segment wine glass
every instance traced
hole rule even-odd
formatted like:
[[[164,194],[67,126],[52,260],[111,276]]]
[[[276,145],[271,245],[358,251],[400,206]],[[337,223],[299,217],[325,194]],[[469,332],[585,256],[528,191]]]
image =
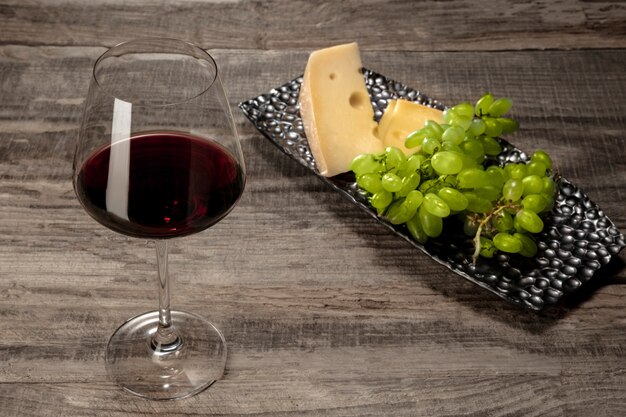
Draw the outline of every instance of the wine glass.
[[[154,240],[156,245],[159,309],[127,320],[111,337],[106,350],[106,368],[110,378],[130,393],[152,399],[170,399],[183,398],[202,391],[223,375],[226,359],[226,346],[222,333],[210,322],[195,314],[170,309],[168,271],[168,239],[200,232],[221,220],[237,203],[245,185],[245,170],[242,152],[229,105],[213,57],[195,45],[174,39],[146,38],[120,44],[108,50],[95,63],[74,159],[73,187],[85,210],[98,222],[116,232],[133,237]]]

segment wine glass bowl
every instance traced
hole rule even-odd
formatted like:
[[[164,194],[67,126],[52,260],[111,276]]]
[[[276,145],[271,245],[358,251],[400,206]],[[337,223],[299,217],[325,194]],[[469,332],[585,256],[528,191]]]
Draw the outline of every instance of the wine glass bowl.
[[[223,374],[226,358],[226,346],[221,332],[211,323],[196,314],[170,310],[167,252],[168,239],[198,233],[218,222],[232,210],[243,192],[245,181],[245,169],[241,148],[226,95],[214,60],[209,54],[193,44],[173,39],[148,38],[123,43],[108,50],[95,63],[75,154],[73,179],[76,195],[86,211],[98,222],[116,232],[138,238],[156,240],[159,309],[130,319],[120,327],[110,339],[106,353],[106,367],[110,378],[129,392],[151,399],[171,399],[187,397],[205,389]]]

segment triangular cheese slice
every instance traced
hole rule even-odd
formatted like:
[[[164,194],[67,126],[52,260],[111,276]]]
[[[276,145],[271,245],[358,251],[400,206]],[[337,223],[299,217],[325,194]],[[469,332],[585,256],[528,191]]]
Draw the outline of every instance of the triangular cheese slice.
[[[374,119],[374,114],[361,70],[362,66],[357,43],[351,43],[315,51],[310,55],[305,71],[299,97],[301,115],[308,142],[320,174],[329,177],[348,171],[352,160],[359,154],[382,152],[384,148],[381,140],[376,136],[377,124]]]
[[[402,99],[390,100],[389,104],[382,117],[379,128],[379,133],[385,147],[394,146],[402,150],[408,156],[418,151],[420,147],[406,148],[404,144],[407,136],[411,133],[424,127],[425,121],[432,120],[442,124],[443,116],[443,111],[414,102],[412,102]]]

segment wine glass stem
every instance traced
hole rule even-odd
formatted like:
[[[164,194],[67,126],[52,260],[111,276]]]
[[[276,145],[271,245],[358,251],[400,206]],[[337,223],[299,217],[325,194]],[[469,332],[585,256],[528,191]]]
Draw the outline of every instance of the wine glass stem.
[[[156,249],[158,270],[159,292],[159,321],[157,329],[152,338],[151,343],[153,349],[161,351],[170,351],[178,349],[182,343],[182,339],[178,335],[172,326],[171,317],[169,287],[168,260],[168,245],[167,240],[156,240]]]

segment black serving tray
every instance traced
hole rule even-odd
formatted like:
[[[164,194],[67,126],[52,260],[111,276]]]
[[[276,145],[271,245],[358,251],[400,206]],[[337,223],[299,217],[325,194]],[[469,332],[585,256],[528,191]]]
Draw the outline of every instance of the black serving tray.
[[[348,173],[329,178],[321,176],[317,169],[307,141],[299,111],[298,99],[302,78],[300,77],[238,105],[255,127],[282,151],[307,168],[329,186],[415,247],[421,250],[433,259],[466,279],[514,304],[537,311],[547,305],[555,303],[566,294],[576,291],[589,281],[598,278],[596,272],[625,246],[624,236],[598,206],[573,184],[564,178],[558,179],[558,195],[554,208],[544,219],[544,230],[536,236],[539,251],[534,258],[525,258],[517,255],[499,254],[490,259],[480,258],[475,266],[472,262],[473,245],[471,239],[464,235],[460,227],[445,227],[441,236],[422,245],[413,240],[404,225],[395,226],[378,216],[356,185],[354,175]],[[362,69],[376,118],[378,121],[391,98],[402,98],[443,110],[442,104],[418,91],[370,70]],[[523,151],[500,138],[504,150],[490,163],[526,162],[529,158]]]

